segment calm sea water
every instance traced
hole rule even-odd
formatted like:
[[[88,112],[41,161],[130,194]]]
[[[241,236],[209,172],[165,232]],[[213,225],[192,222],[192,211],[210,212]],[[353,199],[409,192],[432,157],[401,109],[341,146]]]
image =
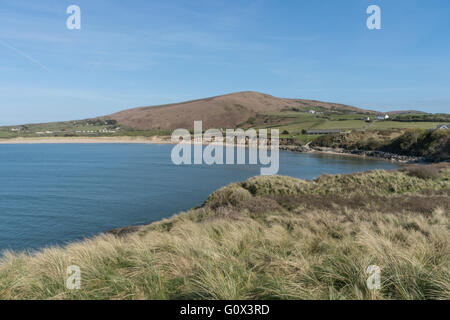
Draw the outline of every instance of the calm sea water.
[[[56,244],[62,244],[110,230],[117,227],[149,223],[202,204],[210,193],[227,184],[243,180],[259,174],[259,166],[205,166],[175,166],[170,162],[171,145],[114,144],[54,144],[50,145],[0,145],[0,251],[6,249],[20,250],[40,248]],[[395,165],[388,162],[331,156],[280,152],[280,174],[305,179],[312,179],[324,173],[333,174],[372,170],[377,168],[392,169]]]

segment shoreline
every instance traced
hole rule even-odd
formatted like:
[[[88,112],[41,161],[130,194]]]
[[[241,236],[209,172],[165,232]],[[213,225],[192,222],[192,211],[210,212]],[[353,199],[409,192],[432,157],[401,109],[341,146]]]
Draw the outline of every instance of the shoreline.
[[[253,273],[253,265],[265,266],[259,273],[246,275],[254,281],[254,288],[260,288],[263,275],[274,270],[271,261],[279,259],[278,250],[292,250],[291,243],[305,243],[298,240],[299,234],[316,235],[307,239],[307,245],[299,251],[309,252],[316,243],[317,234],[327,240],[332,252],[338,252],[332,259],[341,260],[342,239],[354,239],[346,244],[351,250],[356,269],[367,264],[364,252],[372,250],[373,241],[367,241],[367,246],[361,249],[361,236],[373,240],[380,232],[379,215],[386,216],[390,225],[380,225],[388,231],[404,232],[417,238],[416,252],[394,250],[400,257],[421,255],[424,244],[436,249],[436,256],[441,257],[442,230],[448,237],[448,230],[435,226],[445,219],[445,206],[442,202],[444,195],[441,191],[448,187],[448,166],[436,166],[441,171],[435,179],[414,176],[403,170],[386,171],[379,174],[374,172],[354,173],[336,176],[324,175],[316,182],[286,177],[260,177],[230,184],[213,192],[203,205],[143,224],[118,228],[59,244],[53,244],[30,250],[10,250],[2,252],[3,288],[9,288],[11,283],[19,282],[28,285],[19,287],[17,291],[4,291],[5,298],[16,299],[27,297],[38,299],[74,299],[82,295],[91,299],[115,299],[119,296],[141,299],[159,299],[163,296],[157,291],[148,290],[149,282],[143,281],[157,274],[165,277],[163,282],[159,283],[161,277],[156,277],[157,289],[168,287],[180,296],[170,298],[182,298],[198,289],[194,285],[181,292],[173,283],[184,289],[186,283],[198,284],[199,279],[204,283],[210,284],[217,279],[215,272],[210,278],[198,278],[204,267],[214,270],[228,261],[236,261],[237,267],[245,266]],[[63,296],[72,292],[64,288],[66,267],[76,265],[83,274],[83,290],[73,296]],[[405,221],[412,221],[425,212],[432,212],[432,224],[418,227],[423,231],[433,231],[429,239],[437,239],[435,244],[414,228],[405,228]],[[323,259],[330,258],[329,251],[319,252],[324,258],[315,251],[311,254],[295,256],[297,264],[314,262],[320,268]],[[123,285],[112,291],[106,291],[107,295],[103,294],[103,288],[110,290],[111,276],[99,281],[98,272],[86,272],[82,270],[106,270]],[[60,282],[59,291],[38,291],[35,287],[44,287],[49,281]],[[247,251],[261,250],[254,256],[262,260],[249,264]],[[287,274],[275,274],[282,280],[298,274],[298,268],[294,268]],[[327,224],[320,231],[317,226],[323,225],[323,221],[330,221],[337,225],[332,234]],[[50,261],[58,261],[57,265],[35,271],[37,265],[46,265]],[[234,249],[242,245],[242,239],[251,239],[238,255]],[[431,271],[439,270],[440,266],[446,267],[446,263],[438,259],[439,264],[429,266]],[[180,261],[175,267],[178,273],[167,267],[166,261]],[[248,282],[242,284],[240,272],[235,282],[247,290]],[[416,197],[421,204],[418,208],[409,204]],[[270,250],[261,246],[261,239],[272,245]],[[214,254],[221,257],[221,264],[209,258]],[[212,244],[203,251],[198,251],[201,243]],[[263,187],[264,192],[254,195],[249,192]],[[144,293],[135,296],[129,293],[128,288]],[[280,207],[268,207],[267,202],[276,201]],[[367,201],[360,202],[361,194],[368,194]],[[306,211],[298,222],[298,210]],[[346,281],[350,284],[355,278],[352,273]],[[274,256],[267,260],[267,252],[275,252]],[[287,198],[285,192],[286,188],[293,190]],[[280,298],[286,293],[283,286],[280,290]],[[323,286],[325,294],[329,287],[327,281]],[[348,223],[349,217],[354,219],[358,224]],[[158,256],[148,259],[149,252]],[[385,258],[390,261],[391,255],[388,251]],[[267,287],[274,283],[270,276]],[[299,199],[295,207],[291,199]],[[433,281],[441,283],[444,276]],[[218,236],[216,230],[226,230]],[[174,244],[167,251],[167,243]],[[180,274],[187,278],[180,282]],[[205,257],[204,261],[198,262],[199,257]],[[371,230],[365,229],[367,225],[372,226]],[[400,265],[403,261],[393,259]],[[213,290],[222,290],[220,285]],[[244,193],[250,195],[237,198]],[[161,263],[148,266],[155,261]],[[310,274],[306,273],[306,279],[310,279]],[[132,272],[136,277],[128,277]],[[405,248],[400,242],[398,247]],[[410,193],[401,192],[408,189]]]
[[[20,138],[4,139],[0,139],[0,145],[25,144],[85,144],[108,143],[113,144],[124,143],[147,144],[174,144],[170,139],[170,137],[167,139],[155,136],[156,137],[144,137],[140,136],[134,137],[120,136],[122,137],[44,137]]]
[[[36,144],[158,144],[175,145],[176,143],[172,142],[170,137],[163,137],[159,136],[149,137],[137,136],[135,137],[122,136],[118,137],[43,137],[0,139],[0,145],[17,145],[21,144],[25,145]],[[402,163],[416,163],[424,161],[419,158],[386,153],[379,151],[339,150],[330,148],[324,148],[316,149],[309,147],[302,147],[290,145],[280,145],[280,151],[286,151],[298,153],[313,154],[322,154],[367,159],[379,160]],[[203,142],[203,145],[213,144],[211,142]]]
[[[280,150],[285,151],[297,153],[314,154],[330,155],[344,157],[385,161],[402,164],[419,163],[424,162],[424,158],[406,156],[395,154],[388,153],[380,151],[372,151],[350,150],[327,148],[316,148],[300,146],[284,145],[280,146]]]

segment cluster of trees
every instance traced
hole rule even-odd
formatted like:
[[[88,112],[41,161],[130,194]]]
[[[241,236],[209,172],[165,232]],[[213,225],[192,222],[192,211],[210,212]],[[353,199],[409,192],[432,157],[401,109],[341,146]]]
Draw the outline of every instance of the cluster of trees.
[[[450,115],[448,114],[405,114],[401,115],[397,115],[392,118],[392,121],[407,122],[450,122]]]
[[[389,144],[383,147],[382,150],[385,151],[404,155],[408,155],[424,157],[434,161],[445,161],[450,160],[450,130],[426,130],[416,129],[406,131],[403,135],[394,140]]]
[[[87,124],[100,126],[103,125],[117,125],[117,121],[116,120],[106,119],[87,119],[89,120],[85,120]]]

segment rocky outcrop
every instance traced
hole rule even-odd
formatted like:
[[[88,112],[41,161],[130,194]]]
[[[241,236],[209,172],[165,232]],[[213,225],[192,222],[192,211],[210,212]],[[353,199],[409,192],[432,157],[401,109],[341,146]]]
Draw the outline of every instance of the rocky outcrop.
[[[387,152],[380,151],[360,150],[347,150],[339,148],[316,147],[312,150],[319,152],[329,153],[340,154],[354,155],[364,157],[368,157],[380,159],[400,162],[407,163],[418,162],[422,162],[426,159],[422,157],[417,157],[401,155],[396,154]]]
[[[287,151],[305,153],[323,153],[336,154],[349,155],[374,158],[405,163],[411,163],[422,162],[426,160],[425,158],[421,157],[406,156],[397,154],[380,151],[356,150],[347,150],[340,148],[316,147],[310,147],[308,143],[307,145],[281,145],[279,150]]]
[[[298,152],[305,153],[313,151],[311,149],[311,148],[305,145],[282,145],[278,148],[281,150],[286,151]]]

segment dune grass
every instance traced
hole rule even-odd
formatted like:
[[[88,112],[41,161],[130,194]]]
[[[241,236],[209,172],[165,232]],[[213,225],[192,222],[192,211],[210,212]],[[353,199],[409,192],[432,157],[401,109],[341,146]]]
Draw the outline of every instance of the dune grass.
[[[141,227],[138,232],[122,237],[107,234],[62,248],[50,248],[34,254],[5,252],[0,262],[0,299],[450,299],[450,226],[449,222],[450,164],[439,164],[421,173],[422,167],[413,166],[390,172],[382,171],[349,175],[323,176],[312,182],[284,177],[256,177],[242,183],[230,185],[212,194],[202,207],[150,225]],[[71,264],[81,267],[82,281],[81,291],[65,289],[66,270]],[[381,290],[371,290],[366,287],[366,270],[369,265],[378,265],[381,269]]]

